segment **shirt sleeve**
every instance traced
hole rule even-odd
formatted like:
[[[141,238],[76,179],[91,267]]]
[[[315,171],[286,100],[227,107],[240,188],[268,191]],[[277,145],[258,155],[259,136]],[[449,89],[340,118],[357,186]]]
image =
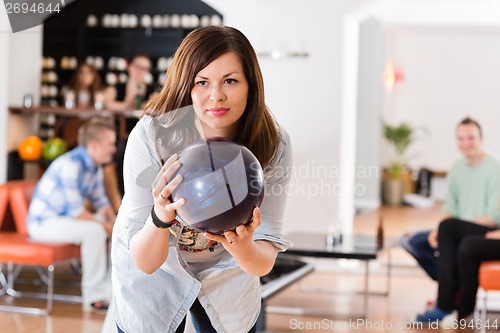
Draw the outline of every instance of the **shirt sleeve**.
[[[447,190],[444,204],[443,209],[446,213],[448,213],[452,216],[456,217],[459,215],[458,208],[458,190],[456,182],[454,175],[454,167],[452,167],[449,172],[446,179],[446,188]]]
[[[492,171],[491,178],[491,182],[488,182],[489,186],[487,195],[488,201],[487,206],[487,210],[486,214],[494,221],[497,226],[500,226],[500,165],[496,164]]]
[[[51,171],[55,178],[53,178],[56,182],[56,188],[58,188],[66,203],[65,211],[57,213],[72,217],[77,217],[83,212],[85,199],[82,195],[79,185],[81,181],[80,177],[83,172],[82,165],[77,160],[65,159],[65,163],[58,163],[56,168],[52,171]]]
[[[264,198],[261,207],[261,225],[255,231],[254,236],[254,240],[265,240],[271,242],[276,249],[281,252],[291,246],[291,243],[282,237],[282,232],[287,195],[288,185],[291,177],[293,160],[291,143],[288,134],[281,128],[281,140],[279,149],[273,161],[265,171],[265,176],[266,180]]]
[[[98,210],[104,207],[111,206],[109,199],[107,196],[104,185],[104,179],[102,167],[99,167],[96,172],[96,173],[90,199],[93,207]]]
[[[151,189],[151,185],[161,167],[160,161],[153,150],[153,144],[147,134],[149,118],[143,118],[134,128],[129,135],[125,153],[123,170],[124,174],[124,183],[125,193],[119,213],[119,217],[120,223],[124,223],[123,227],[125,232],[124,237],[124,241],[128,244],[130,240],[144,225],[147,219],[150,218],[150,212],[154,202]]]

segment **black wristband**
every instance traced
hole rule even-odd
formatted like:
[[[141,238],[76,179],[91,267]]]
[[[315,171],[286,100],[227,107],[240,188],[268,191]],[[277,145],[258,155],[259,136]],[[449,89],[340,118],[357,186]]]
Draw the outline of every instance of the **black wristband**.
[[[151,215],[152,221],[158,229],[165,229],[169,228],[174,224],[175,220],[175,218],[173,221],[166,223],[160,220],[155,213],[154,209],[154,205],[151,210]]]

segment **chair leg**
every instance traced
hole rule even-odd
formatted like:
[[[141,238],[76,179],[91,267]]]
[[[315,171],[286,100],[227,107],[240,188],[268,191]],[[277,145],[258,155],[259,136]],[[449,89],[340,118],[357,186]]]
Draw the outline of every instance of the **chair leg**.
[[[54,272],[55,268],[54,265],[49,265],[48,268],[48,273],[47,286],[48,290],[47,295],[47,303],[46,314],[50,313],[53,307],[54,291]]]
[[[485,289],[484,292],[483,303],[481,317],[481,321],[483,324],[486,323],[487,317],[487,299],[488,293]],[[485,327],[483,325],[481,328],[481,333],[485,333],[486,331]]]
[[[9,289],[7,289],[7,294],[11,296],[20,297],[26,297],[46,299],[47,301],[45,308],[0,305],[0,312],[9,312],[26,314],[40,316],[48,315],[52,311],[54,300],[58,300],[67,302],[78,303],[82,303],[82,297],[74,295],[64,295],[54,294],[54,275],[55,265],[48,265],[47,270],[46,278],[47,292],[45,293],[22,291],[18,291],[14,289],[14,283],[7,277],[7,285]],[[8,265],[9,271],[7,276],[16,276],[13,265]]]
[[[7,280],[4,273],[3,269],[4,265],[2,264],[0,264],[0,295],[2,295],[6,293],[7,287]]]
[[[0,311],[7,312],[27,314],[34,315],[48,315],[51,311],[53,307],[54,291],[54,265],[50,265],[46,268],[48,269],[47,278],[47,292],[46,296],[47,302],[45,308],[26,307],[18,306],[12,306],[0,305]],[[7,281],[10,288],[7,293],[12,296],[22,296],[22,293],[17,291],[13,289],[13,281]],[[9,276],[14,276],[14,271],[9,263]]]
[[[480,308],[480,302],[482,299],[482,291],[478,289],[478,293],[476,299],[476,303],[474,308],[473,317],[474,322],[476,322],[479,320],[481,311]]]
[[[8,263],[7,264],[7,280],[6,293],[11,296],[15,296],[14,281],[16,277],[14,264],[10,262]]]
[[[22,270],[24,266],[22,265],[14,265],[14,264],[10,262],[8,263],[7,264],[7,279],[6,277],[7,282],[6,293],[11,296],[16,296],[16,291],[14,288],[14,283],[17,278]]]
[[[48,285],[48,276],[43,268],[39,266],[35,266],[35,270],[36,270],[38,274],[40,279],[44,284]]]

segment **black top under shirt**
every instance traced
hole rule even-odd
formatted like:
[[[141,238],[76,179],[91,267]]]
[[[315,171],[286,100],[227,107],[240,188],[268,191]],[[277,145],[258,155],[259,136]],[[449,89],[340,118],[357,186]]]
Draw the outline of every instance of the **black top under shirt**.
[[[116,100],[118,101],[122,101],[122,103],[125,99],[126,91],[126,83],[120,83],[122,84],[117,84],[115,87],[117,95],[116,96]],[[138,120],[139,119],[131,118],[127,118],[126,123],[126,132],[129,134],[136,124]],[[152,85],[146,85],[146,92],[143,101],[147,101],[153,92],[157,91],[156,90]]]
[[[117,92],[116,99],[118,101],[123,101],[125,100],[126,88],[126,83],[120,83],[122,84],[117,84],[115,87]],[[147,101],[152,93],[156,90],[154,86],[150,85],[146,85],[146,91],[144,99],[144,101]]]

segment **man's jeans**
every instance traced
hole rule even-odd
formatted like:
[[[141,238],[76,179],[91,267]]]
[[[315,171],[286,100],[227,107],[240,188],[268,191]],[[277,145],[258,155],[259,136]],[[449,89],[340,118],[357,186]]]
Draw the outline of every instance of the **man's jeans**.
[[[401,244],[403,248],[407,251],[416,259],[419,264],[425,271],[433,280],[437,281],[438,268],[437,267],[437,258],[438,254],[437,250],[431,247],[428,242],[428,237],[431,231],[427,230],[428,231],[422,231],[414,234],[410,234],[404,235],[401,239]]]

